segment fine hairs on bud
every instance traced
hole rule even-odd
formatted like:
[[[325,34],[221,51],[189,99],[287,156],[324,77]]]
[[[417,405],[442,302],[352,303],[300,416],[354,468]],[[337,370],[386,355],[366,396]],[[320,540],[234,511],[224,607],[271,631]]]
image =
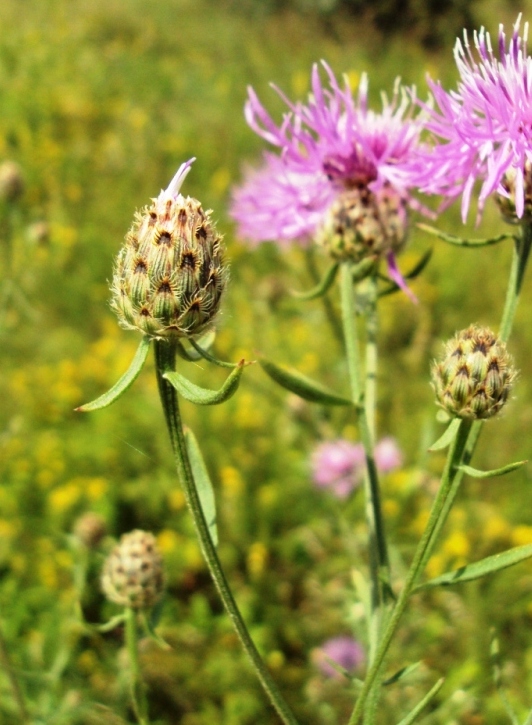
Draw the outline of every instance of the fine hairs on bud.
[[[164,577],[163,562],[154,537],[151,533],[140,530],[135,530],[122,536],[119,542],[105,561],[102,576],[102,588],[107,599],[119,605],[136,609],[144,609],[152,607],[160,598],[164,590]]]
[[[112,306],[118,316],[120,324],[127,329],[136,329],[154,338],[189,337],[199,334],[211,325],[218,311],[228,275],[222,240],[210,218],[210,211],[204,211],[198,200],[180,195],[179,189],[191,166],[193,159],[181,166],[168,188],[164,191],[136,216],[117,259],[112,286]]]
[[[380,259],[392,253],[398,253],[405,246],[407,235],[407,217],[406,200],[389,185],[384,184],[378,191],[373,191],[364,185],[356,185],[341,192],[329,209],[319,232],[317,241],[325,247],[333,258],[338,261],[352,261],[356,263],[368,258]]]
[[[451,416],[468,419],[482,419],[489,418],[497,414],[508,400],[516,374],[512,364],[512,360],[506,349],[506,345],[488,328],[473,325],[458,333],[445,346],[445,351],[442,361],[434,363],[432,370],[432,379],[438,402]]]

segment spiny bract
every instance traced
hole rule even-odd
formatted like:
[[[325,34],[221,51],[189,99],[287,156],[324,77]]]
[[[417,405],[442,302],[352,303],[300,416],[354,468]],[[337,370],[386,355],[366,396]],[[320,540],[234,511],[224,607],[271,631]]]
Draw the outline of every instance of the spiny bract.
[[[491,417],[498,413],[508,399],[516,374],[512,366],[512,360],[506,349],[506,345],[488,328],[472,325],[468,328],[460,332],[445,345],[445,353],[442,361],[434,363],[432,370],[433,384],[439,404],[452,416],[469,419],[483,419]]]
[[[191,161],[182,165],[166,191],[162,191],[152,204],[136,214],[133,224],[118,255],[112,286],[113,298],[111,304],[118,316],[121,325],[127,329],[137,329],[153,338],[187,337],[197,335],[211,324],[218,310],[227,279],[227,268],[224,264],[222,239],[210,219],[210,211],[205,212],[198,200],[176,193],[189,169]]]
[[[102,577],[102,588],[107,598],[111,601],[122,606],[137,609],[144,609],[153,606],[160,598],[164,589],[164,580],[163,563],[154,537],[151,533],[140,530],[135,530],[122,536],[118,544],[105,561]]]

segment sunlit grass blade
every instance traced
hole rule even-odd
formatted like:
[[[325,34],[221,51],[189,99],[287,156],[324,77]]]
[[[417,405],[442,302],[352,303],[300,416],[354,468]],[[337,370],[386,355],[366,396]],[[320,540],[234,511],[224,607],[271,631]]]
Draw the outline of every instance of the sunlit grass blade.
[[[522,460],[524,461],[515,462],[502,467],[501,468],[484,471],[479,470],[467,465],[462,465],[457,468],[472,477],[482,479],[504,475],[514,471],[526,464],[529,460]]]
[[[204,517],[207,523],[212,540],[215,546],[218,544],[218,536],[216,518],[216,505],[214,491],[211,480],[198,443],[192,431],[188,427],[185,430],[185,440],[189,459],[196,487],[202,508]]]
[[[434,452],[442,450],[448,447],[452,443],[455,438],[459,428],[461,420],[458,418],[454,418],[450,423],[440,438],[433,444],[429,447],[428,452]]]
[[[417,227],[423,231],[447,243],[457,246],[473,248],[489,246],[493,245],[508,239],[515,239],[515,234],[503,233],[492,238],[467,240],[451,234],[446,233],[436,228],[424,223],[418,223]]]
[[[260,365],[269,376],[282,387],[304,399],[309,401],[326,405],[340,405],[345,406],[354,404],[350,400],[337,395],[323,386],[298,372],[276,364],[271,361],[261,358],[259,361]]]
[[[332,285],[336,277],[339,268],[339,264],[335,262],[328,270],[316,286],[305,292],[301,292],[293,290],[292,289],[291,294],[298,299],[303,300],[312,300],[325,295]]]
[[[144,336],[127,371],[109,391],[91,402],[74,409],[79,412],[88,412],[98,410],[109,406],[117,400],[122,394],[126,392],[136,379],[141,371],[147,358],[148,353],[151,340],[148,336]]]
[[[179,373],[175,372],[166,372],[163,376],[181,396],[190,402],[200,405],[215,405],[223,403],[231,397],[235,393],[238,388],[244,367],[249,364],[242,359],[230,374],[222,386],[218,390],[214,390],[201,387],[193,383]]]
[[[417,586],[413,591],[441,586],[447,586],[474,580],[496,572],[514,565],[531,557],[532,557],[532,544],[528,544],[522,546],[513,548],[501,553],[490,556],[472,564],[466,565]]]
[[[428,704],[433,697],[439,692],[444,682],[444,678],[440,678],[427,694],[409,714],[398,723],[398,725],[411,725],[415,721],[418,716]]]
[[[407,677],[421,665],[421,661],[412,664],[404,667],[399,670],[393,675],[382,682],[383,686],[388,686],[393,684]]]

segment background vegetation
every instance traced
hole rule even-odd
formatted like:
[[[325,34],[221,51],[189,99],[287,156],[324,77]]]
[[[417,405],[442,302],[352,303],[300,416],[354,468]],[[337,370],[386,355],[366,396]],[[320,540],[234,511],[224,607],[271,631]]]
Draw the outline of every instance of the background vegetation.
[[[307,93],[311,63],[324,58],[338,74],[346,71],[355,87],[361,71],[369,71],[371,98],[378,108],[380,90],[391,91],[396,74],[425,94],[425,73],[454,84],[453,37],[461,24],[513,24],[517,9],[491,0],[445,4],[445,15],[429,16],[431,3],[319,1],[111,0],[25,0],[0,3],[0,159],[18,162],[24,178],[24,193],[0,207],[1,292],[0,337],[0,622],[34,723],[116,723],[132,721],[124,675],[121,630],[96,635],[83,626],[77,602],[88,622],[103,622],[116,612],[99,591],[99,566],[115,537],[136,527],[154,531],[167,564],[168,590],[158,630],[174,649],[166,651],[144,642],[142,658],[154,721],[187,725],[276,723],[238,645],[203,566],[176,477],[150,363],[129,394],[108,410],[83,417],[72,409],[106,390],[128,366],[139,339],[119,329],[107,303],[113,262],[135,210],[166,185],[182,160],[198,157],[184,189],[212,209],[226,240],[232,273],[216,343],[218,355],[235,360],[262,352],[339,388],[347,385],[338,347],[319,301],[300,304],[288,292],[312,284],[301,249],[281,252],[271,244],[251,250],[237,240],[226,212],[230,186],[241,178],[243,163],[257,163],[263,144],[245,125],[242,108],[249,83],[275,114],[281,106],[267,85],[272,80],[294,97]],[[328,637],[350,633],[364,643],[363,625],[351,578],[352,566],[365,570],[363,507],[357,495],[346,505],[312,486],[308,459],[317,442],[338,434],[355,441],[358,433],[347,418],[288,398],[255,367],[246,371],[240,392],[225,405],[204,411],[185,405],[185,418],[200,440],[216,487],[221,531],[221,555],[255,639],[302,722],[329,725],[346,721],[354,695],[343,681],[324,678],[316,666],[317,649]],[[384,504],[397,572],[408,558],[423,525],[443,459],[425,451],[439,433],[427,370],[442,341],[473,321],[497,327],[511,254],[507,244],[476,251],[449,248],[413,229],[411,245],[400,261],[406,269],[430,246],[435,250],[429,267],[413,287],[421,302],[416,307],[403,295],[392,295],[382,306],[379,430],[396,438],[405,454],[405,468],[384,478]],[[427,714],[424,723],[478,725],[505,721],[489,667],[490,626],[500,635],[508,694],[522,715],[532,706],[532,568],[525,563],[492,579],[417,597],[392,655],[391,669],[422,659],[422,664],[405,684],[389,688],[383,722],[394,722],[441,674],[447,678],[435,711]],[[531,467],[502,479],[467,482],[429,571],[434,574],[514,545],[532,542]],[[532,329],[528,321],[532,290],[528,281],[511,345],[521,376],[507,414],[487,426],[476,465],[492,468],[530,456],[532,380]],[[95,552],[87,552],[72,532],[79,517],[90,510],[105,518],[108,534]],[[4,668],[0,674],[0,722],[18,722],[16,707]],[[465,232],[483,237],[505,229],[491,204],[479,229]],[[186,369],[198,382],[214,388],[221,373],[207,364]],[[464,234],[457,207],[441,217],[442,229]]]

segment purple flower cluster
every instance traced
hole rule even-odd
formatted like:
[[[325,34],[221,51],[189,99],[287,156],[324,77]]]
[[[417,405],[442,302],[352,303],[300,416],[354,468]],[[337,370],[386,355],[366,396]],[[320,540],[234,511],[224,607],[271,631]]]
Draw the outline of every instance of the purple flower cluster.
[[[361,443],[352,443],[343,439],[333,441],[323,442],[317,446],[311,457],[312,477],[317,487],[329,489],[336,496],[341,499],[345,499],[362,482],[365,469],[365,456],[364,449]],[[395,440],[391,437],[385,437],[378,442],[374,450],[375,462],[378,470],[384,474],[402,466],[402,454]]]
[[[365,660],[365,656],[364,649],[358,641],[348,636],[339,636],[327,640],[317,652],[315,658],[316,664],[323,676],[330,678],[342,678],[341,673],[333,666],[329,660],[331,660],[344,670],[350,674],[354,672],[362,666]]]
[[[341,191],[356,186],[365,186],[376,192],[387,183],[408,200],[410,190],[416,185],[417,169],[414,160],[422,125],[422,120],[413,118],[414,104],[396,81],[392,101],[384,99],[382,113],[375,113],[367,107],[367,76],[362,76],[356,101],[347,82],[341,88],[329,66],[322,62],[329,84],[324,88],[317,63],[312,68],[311,91],[306,104],[290,102],[281,91],[274,87],[289,109],[279,126],[275,123],[260,102],[253,89],[249,89],[245,112],[246,119],[251,128],[278,151],[264,153],[262,168],[248,173],[243,185],[234,192],[232,210],[240,235],[253,243],[272,240],[282,243],[297,241],[304,244],[309,242],[323,221],[326,212]]]
[[[497,53],[493,50],[490,35],[483,29],[473,35],[476,54],[470,47],[465,32],[463,43],[457,39],[454,54],[460,77],[457,90],[449,93],[442,88],[440,82],[428,81],[438,107],[430,112],[427,128],[437,137],[438,143],[421,157],[426,169],[425,178],[420,185],[423,191],[455,197],[462,194],[462,216],[465,222],[475,182],[481,180],[477,214],[482,212],[487,197],[495,192],[507,198],[509,193],[509,178],[515,198],[515,209],[518,219],[523,216],[527,181],[525,177],[532,161],[532,59],[527,54],[526,48],[528,24],[524,27],[523,37],[519,35],[521,15],[514,25],[512,36],[507,43],[502,24],[499,29]]]

